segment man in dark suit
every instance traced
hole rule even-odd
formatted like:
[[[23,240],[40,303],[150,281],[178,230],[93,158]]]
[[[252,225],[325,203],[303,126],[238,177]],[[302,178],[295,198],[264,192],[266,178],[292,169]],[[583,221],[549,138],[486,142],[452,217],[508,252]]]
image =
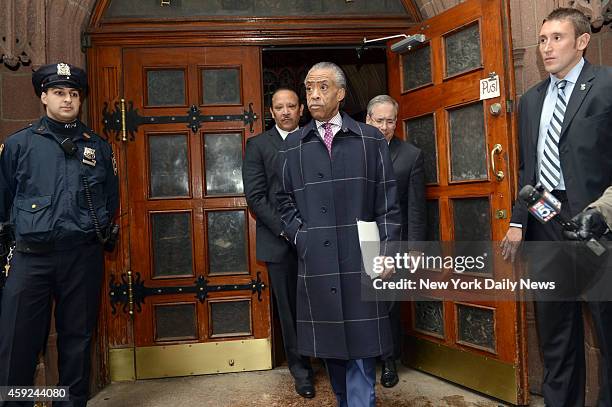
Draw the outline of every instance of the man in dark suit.
[[[321,62],[311,67],[305,79],[308,108],[313,118],[307,125],[287,137],[280,153],[282,189],[278,197],[284,233],[288,240],[296,245],[299,262],[297,297],[297,315],[298,349],[300,354],[324,358],[332,387],[340,407],[375,407],[376,357],[391,354],[392,344],[387,305],[375,298],[370,301],[362,299],[362,260],[356,220],[375,222],[378,228],[382,249],[388,247],[385,242],[398,240],[401,222],[395,180],[386,141],[376,128],[355,121],[338,109],[346,94],[346,77],[338,66],[329,62]]]
[[[394,136],[396,126],[398,110],[398,103],[388,95],[379,95],[370,100],[367,107],[366,123],[378,128],[383,134],[388,143],[395,176],[397,181],[399,201],[401,213],[401,241],[419,242],[426,240],[426,210],[424,169],[424,160],[422,151],[411,143],[405,142]],[[390,304],[390,318],[393,337],[393,354],[384,359],[380,382],[385,387],[393,387],[398,383],[399,379],[396,368],[395,361],[401,357],[402,331],[401,325],[400,302]]]
[[[243,167],[243,181],[248,205],[257,218],[256,249],[257,260],[266,262],[280,322],[285,351],[290,371],[295,380],[295,390],[303,397],[312,398],[315,394],[309,357],[300,356],[297,351],[296,326],[296,311],[297,261],[295,251],[287,241],[281,237],[281,228],[280,215],[277,210],[277,202],[276,193],[281,189],[277,168],[277,155],[283,141],[289,133],[297,129],[303,108],[296,93],[288,89],[279,89],[273,95],[270,110],[276,125],[264,133],[248,139]]]
[[[582,58],[590,38],[590,24],[588,18],[575,9],[560,8],[554,11],[544,20],[539,37],[539,50],[549,77],[525,93],[520,100],[519,113],[519,134],[520,144],[518,188],[540,182],[561,201],[564,215],[571,218],[600,196],[612,182],[612,91],[612,68],[590,65]],[[543,392],[546,404],[552,406],[584,406],[585,374],[583,322],[581,303],[573,301],[536,301],[536,317],[544,363]],[[541,224],[528,214],[527,207],[518,200],[514,207],[510,227],[501,244],[503,257],[513,259],[521,240],[535,242],[564,240],[561,228],[552,222]],[[612,344],[612,307],[606,302],[589,302],[602,353],[601,386],[599,406],[612,406],[610,375]],[[529,271],[534,278],[556,280],[558,285],[567,285],[580,270],[570,270],[561,244],[547,246],[549,250],[532,253],[533,243],[525,248],[530,256]],[[561,280],[560,274],[570,277]]]

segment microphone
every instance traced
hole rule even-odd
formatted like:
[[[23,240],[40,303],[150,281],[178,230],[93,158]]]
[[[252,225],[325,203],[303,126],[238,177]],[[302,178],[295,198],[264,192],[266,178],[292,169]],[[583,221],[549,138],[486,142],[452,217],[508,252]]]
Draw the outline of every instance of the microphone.
[[[568,219],[561,214],[561,202],[549,192],[540,184],[536,184],[536,188],[530,185],[526,185],[519,191],[519,198],[527,204],[529,211],[537,220],[544,224],[553,219],[566,231],[577,232],[580,227],[573,221]],[[606,250],[596,239],[592,238],[585,243],[598,257],[606,251]]]

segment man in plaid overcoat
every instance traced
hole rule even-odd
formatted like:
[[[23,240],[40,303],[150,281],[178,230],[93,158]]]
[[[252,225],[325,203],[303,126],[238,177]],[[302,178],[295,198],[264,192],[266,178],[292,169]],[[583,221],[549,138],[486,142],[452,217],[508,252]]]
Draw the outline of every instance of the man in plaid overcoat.
[[[297,296],[297,324],[298,350],[301,354],[325,359],[331,383],[340,406],[375,406],[375,357],[392,352],[392,342],[387,307],[384,302],[361,300],[361,254],[356,224],[356,219],[377,222],[382,241],[398,240],[401,222],[394,176],[386,141],[380,131],[371,126],[357,122],[339,111],[340,103],[344,98],[346,90],[346,80],[341,69],[335,64],[323,62],[311,67],[305,80],[308,107],[314,119],[308,125],[290,134],[281,148],[279,166],[282,176],[283,187],[278,197],[284,236],[296,245],[299,261]]]

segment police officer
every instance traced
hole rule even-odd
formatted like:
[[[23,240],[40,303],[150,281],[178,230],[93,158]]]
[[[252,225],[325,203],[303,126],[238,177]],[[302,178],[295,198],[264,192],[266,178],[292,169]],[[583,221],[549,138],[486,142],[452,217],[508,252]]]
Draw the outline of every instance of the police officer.
[[[8,137],[0,149],[0,222],[10,222],[13,226],[15,243],[0,309],[0,386],[32,386],[38,356],[45,344],[50,318],[51,299],[55,299],[55,319],[59,360],[59,386],[68,386],[70,402],[53,405],[86,406],[88,397],[91,341],[97,319],[103,270],[103,243],[108,241],[110,226],[118,205],[118,186],[116,165],[110,145],[77,119],[87,88],[87,77],[83,70],[65,63],[42,66],[32,76],[33,86],[47,113],[38,122]],[[4,406],[18,405],[9,400]]]

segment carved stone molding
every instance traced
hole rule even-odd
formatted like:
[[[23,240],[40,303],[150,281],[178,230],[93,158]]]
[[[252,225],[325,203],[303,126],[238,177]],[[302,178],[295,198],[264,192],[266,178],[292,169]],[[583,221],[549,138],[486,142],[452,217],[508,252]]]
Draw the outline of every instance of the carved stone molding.
[[[526,50],[525,48],[515,48],[513,51],[513,60],[515,69],[522,68],[524,65],[524,58]]]
[[[20,64],[37,66],[43,64],[45,60],[46,26],[45,19],[45,2],[38,0],[2,0],[4,10],[0,18],[0,42],[1,62],[12,69],[18,68]]]
[[[612,20],[612,0],[562,0],[563,5],[580,10],[582,12],[590,18],[592,28],[595,30],[599,30],[604,25],[609,24]]]

